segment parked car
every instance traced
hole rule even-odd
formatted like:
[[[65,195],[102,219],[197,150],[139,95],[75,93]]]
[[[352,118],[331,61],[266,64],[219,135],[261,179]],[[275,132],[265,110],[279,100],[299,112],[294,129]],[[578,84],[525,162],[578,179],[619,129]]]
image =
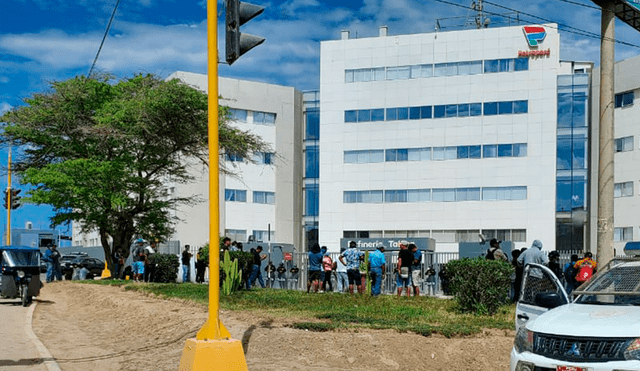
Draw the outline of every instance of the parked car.
[[[542,265],[530,264],[525,268],[521,294],[516,310],[516,336],[511,354],[510,371],[614,371],[640,370],[640,258],[615,258],[588,281],[573,292],[575,300],[571,301],[561,284],[552,271]]]
[[[105,266],[105,264],[102,260],[95,258],[87,256],[81,256],[74,259],[61,265],[62,272],[65,277],[65,279],[70,280],[73,274],[73,270],[75,266],[79,266],[84,264],[90,272],[92,274],[95,276],[100,276]]]
[[[72,261],[79,257],[88,257],[88,254],[84,252],[72,252],[62,255],[60,258],[60,262],[61,266],[63,266],[67,263]]]

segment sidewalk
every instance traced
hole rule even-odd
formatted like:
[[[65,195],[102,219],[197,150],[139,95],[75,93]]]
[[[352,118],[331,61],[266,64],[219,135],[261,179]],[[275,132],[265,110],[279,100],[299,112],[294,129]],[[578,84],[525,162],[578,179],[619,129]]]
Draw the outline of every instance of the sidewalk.
[[[35,301],[28,307],[22,307],[19,299],[0,299],[0,369],[9,369],[12,371],[59,371],[60,369],[47,350],[38,339],[33,332],[31,325],[32,315],[36,305]]]

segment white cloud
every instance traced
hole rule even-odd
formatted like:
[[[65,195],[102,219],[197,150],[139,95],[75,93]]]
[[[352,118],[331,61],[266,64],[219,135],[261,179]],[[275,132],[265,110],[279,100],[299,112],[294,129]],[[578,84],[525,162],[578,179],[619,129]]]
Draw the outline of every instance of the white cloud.
[[[0,76],[0,83],[7,83],[11,80],[6,76]]]
[[[316,0],[289,0],[280,5],[281,10],[284,15],[292,17],[296,15],[299,10],[310,10],[310,8],[318,8],[321,4]]]
[[[9,103],[5,102],[0,102],[0,115],[1,115],[7,112],[12,108],[13,108]]]

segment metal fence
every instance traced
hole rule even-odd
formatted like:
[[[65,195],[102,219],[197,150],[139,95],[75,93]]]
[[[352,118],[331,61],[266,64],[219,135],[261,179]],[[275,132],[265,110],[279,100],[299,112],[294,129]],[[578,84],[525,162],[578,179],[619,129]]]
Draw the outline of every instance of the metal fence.
[[[277,269],[281,263],[287,271],[283,273],[275,272],[269,272],[266,268],[272,257],[269,253],[262,253],[268,257],[263,262],[260,269],[262,276],[267,287],[278,289],[307,290],[308,266],[308,253],[292,253],[289,260],[285,260],[273,263]],[[442,278],[439,274],[446,263],[459,258],[459,254],[455,252],[434,252],[422,251],[421,275],[422,281],[419,286],[422,295],[436,296],[443,295],[443,285]],[[382,281],[382,293],[391,294],[396,293],[397,288],[395,268],[398,261],[398,251],[385,252],[387,271]],[[576,254],[581,259],[584,255],[584,251],[558,251],[560,255],[559,262],[561,267],[568,263],[572,254]],[[337,272],[332,270],[331,281],[334,293],[338,291]],[[339,253],[328,253],[335,263],[339,257]],[[205,278],[208,282],[208,270]],[[342,288],[343,293],[349,288]],[[550,251],[542,251],[548,255]],[[294,272],[296,267],[298,271]]]

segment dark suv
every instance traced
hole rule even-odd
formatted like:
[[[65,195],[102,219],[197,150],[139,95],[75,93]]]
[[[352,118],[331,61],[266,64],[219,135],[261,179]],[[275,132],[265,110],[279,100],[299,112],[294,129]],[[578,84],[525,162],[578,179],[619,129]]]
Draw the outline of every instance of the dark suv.
[[[96,276],[100,276],[104,268],[105,264],[102,260],[95,258],[87,256],[81,256],[74,259],[65,263],[61,264],[62,272],[67,280],[71,280],[73,274],[73,270],[74,266],[85,265],[92,275]]]

